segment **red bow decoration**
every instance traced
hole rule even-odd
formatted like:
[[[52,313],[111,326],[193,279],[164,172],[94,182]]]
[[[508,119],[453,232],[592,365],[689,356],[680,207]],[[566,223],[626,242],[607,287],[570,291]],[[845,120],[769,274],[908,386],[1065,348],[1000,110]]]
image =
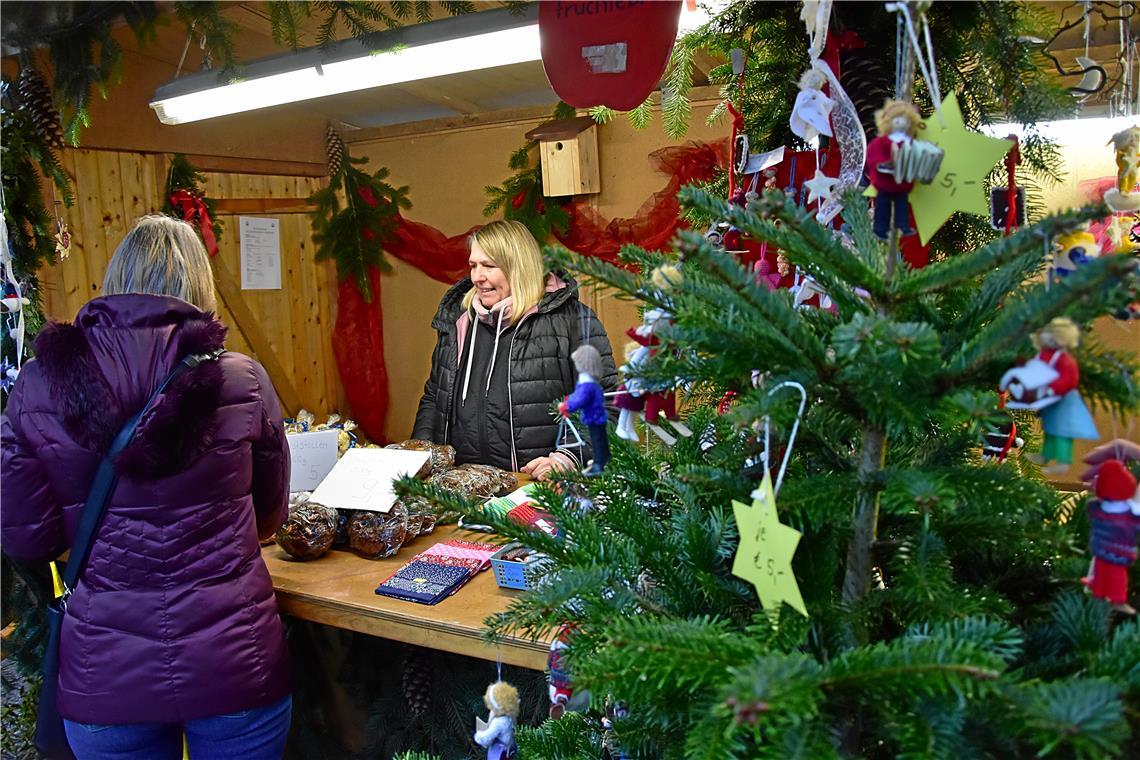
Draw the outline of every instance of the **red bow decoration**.
[[[194,193],[185,189],[178,189],[171,192],[170,203],[180,212],[182,220],[195,224],[198,228],[209,255],[214,257],[219,251],[208,209],[201,194]]]

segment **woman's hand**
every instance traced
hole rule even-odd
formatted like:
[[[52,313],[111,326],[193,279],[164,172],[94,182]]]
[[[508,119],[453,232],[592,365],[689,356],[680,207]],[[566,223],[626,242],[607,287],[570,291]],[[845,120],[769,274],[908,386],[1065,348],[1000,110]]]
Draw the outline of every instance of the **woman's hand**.
[[[546,480],[551,474],[571,468],[572,464],[563,456],[553,452],[550,456],[536,457],[521,468],[521,472],[528,475],[535,480]]]

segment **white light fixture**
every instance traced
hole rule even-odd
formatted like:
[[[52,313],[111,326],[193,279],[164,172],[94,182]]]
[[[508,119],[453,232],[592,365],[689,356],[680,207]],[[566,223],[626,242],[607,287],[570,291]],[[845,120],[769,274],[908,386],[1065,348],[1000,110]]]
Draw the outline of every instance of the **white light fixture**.
[[[182,77],[160,87],[149,104],[163,124],[176,125],[311,99],[445,75],[541,60],[537,4],[531,4],[520,15],[504,9],[474,13],[377,33],[368,47],[356,40],[342,40],[324,50],[313,48],[242,64],[240,81],[226,82],[218,72],[208,71]],[[679,36],[709,21],[710,13],[703,7],[688,8],[685,2],[680,13]],[[712,0],[714,13],[726,5],[726,0]]]
[[[536,5],[518,16],[505,9],[461,16],[378,33],[368,48],[356,40],[343,40],[322,51],[315,48],[253,62],[241,67],[242,80],[226,84],[217,72],[204,72],[177,79],[159,88],[150,104],[163,124],[175,125],[278,105],[404,82],[531,61],[541,60]]]
[[[1135,124],[1137,119],[1130,117],[1093,117],[1095,118],[1071,119],[1038,123],[1031,128],[1035,133],[1055,141],[1063,146],[1089,144],[1106,145],[1112,135]],[[1023,138],[1027,130],[1021,124],[1000,123],[980,126],[980,131],[991,136],[1002,138],[1012,134]]]

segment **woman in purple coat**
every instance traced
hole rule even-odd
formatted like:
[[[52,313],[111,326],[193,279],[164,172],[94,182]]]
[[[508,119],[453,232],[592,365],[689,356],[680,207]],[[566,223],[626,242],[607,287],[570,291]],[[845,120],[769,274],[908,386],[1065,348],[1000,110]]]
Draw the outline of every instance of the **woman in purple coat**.
[[[68,602],[62,631],[58,707],[77,758],[180,758],[183,733],[193,758],[281,758],[291,714],[289,661],[269,574],[260,557],[259,540],[271,536],[286,518],[290,460],[277,399],[264,369],[251,358],[229,351],[172,381],[141,421],[131,443],[114,462],[120,478],[96,534],[84,571]],[[50,561],[70,546],[100,457],[127,418],[144,405],[157,385],[184,355],[220,349],[227,330],[212,313],[215,301],[209,258],[190,225],[163,216],[143,217],[117,248],[103,282],[104,295],[85,304],[74,322],[45,326],[36,342],[36,359],[23,366],[2,420],[2,497],[0,538],[5,552],[20,561]]]

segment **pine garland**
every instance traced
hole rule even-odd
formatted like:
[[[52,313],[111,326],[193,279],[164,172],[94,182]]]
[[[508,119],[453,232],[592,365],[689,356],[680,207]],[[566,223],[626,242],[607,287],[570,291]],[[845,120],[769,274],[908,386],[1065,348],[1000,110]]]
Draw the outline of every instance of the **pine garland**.
[[[215,213],[214,203],[200,187],[206,178],[192,166],[183,154],[174,154],[170,161],[164,197],[163,212],[178,219],[183,219],[182,211],[175,206],[172,199],[177,191],[186,191],[195,199],[203,204],[208,211],[215,240],[220,240],[225,227]]]
[[[5,212],[15,268],[25,275],[33,274],[41,265],[53,262],[55,257],[55,219],[46,207],[41,190],[40,175],[50,180],[61,197],[65,206],[70,207],[74,201],[71,181],[37,119],[36,115],[17,99],[11,82],[5,77],[2,83],[2,127],[4,138],[2,169],[6,208]]]
[[[389,173],[385,166],[370,174],[356,167],[369,163],[367,158],[352,156],[343,145],[343,140],[337,136],[329,138],[330,143],[338,141],[337,151],[343,151],[343,158],[337,172],[331,175],[327,186],[313,194],[309,200],[318,206],[311,216],[317,260],[334,259],[339,279],[354,278],[365,299],[371,301],[371,287],[368,280],[368,271],[371,266],[387,271],[390,267],[383,255],[383,242],[394,232],[400,209],[411,208],[407,186],[395,187],[385,181]]]
[[[497,186],[485,186],[484,191],[489,200],[483,210],[484,216],[491,216],[501,211],[504,219],[523,222],[539,242],[548,240],[553,231],[566,232],[571,218],[560,199],[545,196],[543,192],[541,166],[536,160],[532,166],[532,153],[538,146],[537,141],[529,140],[510,155],[508,167],[516,172]],[[576,110],[561,101],[554,109],[551,119],[572,118]]]

